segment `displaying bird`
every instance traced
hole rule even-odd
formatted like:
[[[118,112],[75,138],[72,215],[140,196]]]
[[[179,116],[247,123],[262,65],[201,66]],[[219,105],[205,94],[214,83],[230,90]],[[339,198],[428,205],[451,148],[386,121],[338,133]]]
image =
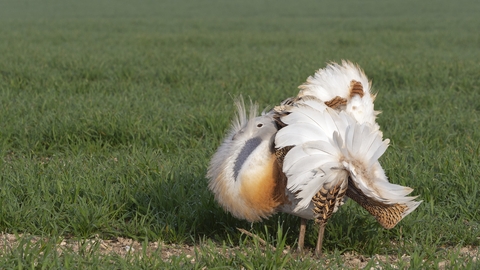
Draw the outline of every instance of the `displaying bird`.
[[[306,219],[314,219],[320,226],[315,253],[320,256],[325,225],[334,212],[342,205],[346,195],[358,203],[374,216],[381,225],[388,229],[393,227],[421,203],[414,201],[415,197],[406,197],[413,189],[397,185],[389,182],[378,160],[388,146],[388,140],[382,140],[383,136],[375,120],[378,113],[373,108],[374,95],[370,91],[370,85],[367,78],[361,69],[349,62],[344,61],[341,65],[333,63],[322,69],[300,86],[300,92],[296,97],[287,99],[269,112],[257,116],[258,107],[252,103],[248,117],[242,100],[236,102],[238,113],[233,122],[231,130],[211,160],[207,175],[209,186],[220,205],[236,217],[253,222],[262,220],[278,212],[286,212],[302,218],[298,244],[300,251],[303,247]]]

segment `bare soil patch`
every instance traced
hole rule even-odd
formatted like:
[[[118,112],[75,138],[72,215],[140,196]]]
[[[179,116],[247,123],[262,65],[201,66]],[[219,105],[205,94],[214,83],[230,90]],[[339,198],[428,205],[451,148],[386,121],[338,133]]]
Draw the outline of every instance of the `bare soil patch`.
[[[202,247],[183,244],[167,244],[160,242],[150,242],[147,244],[136,241],[132,239],[120,237],[108,240],[97,238],[82,240],[65,239],[58,240],[57,250],[60,254],[66,250],[78,252],[82,249],[84,250],[93,249],[93,247],[98,245],[98,250],[102,255],[115,254],[120,256],[135,255],[143,256],[145,255],[160,254],[162,260],[168,260],[173,257],[184,256],[189,259],[191,263],[195,263],[195,250]],[[373,260],[375,265],[388,263],[393,267],[401,261],[408,263],[410,260],[410,256],[404,255],[400,257],[392,255],[391,256],[381,255],[367,256],[351,252],[347,252],[342,255],[345,267],[354,268],[354,269],[363,268]],[[36,236],[26,236],[21,234],[17,235],[6,233],[0,233],[0,257],[10,249],[17,248],[19,244],[27,244],[24,242],[19,240],[27,238],[30,244],[35,244],[41,241],[49,241],[47,239]],[[479,247],[465,246],[458,251],[460,258],[471,258],[475,262],[480,262],[479,252]],[[446,259],[438,264],[438,269],[444,269],[449,267],[449,263]],[[237,248],[232,248],[226,250],[218,245],[217,250],[218,253],[225,252],[231,253]],[[288,246],[284,253],[293,252]],[[327,266],[329,262],[327,258],[322,263]],[[310,253],[304,256],[311,256]]]

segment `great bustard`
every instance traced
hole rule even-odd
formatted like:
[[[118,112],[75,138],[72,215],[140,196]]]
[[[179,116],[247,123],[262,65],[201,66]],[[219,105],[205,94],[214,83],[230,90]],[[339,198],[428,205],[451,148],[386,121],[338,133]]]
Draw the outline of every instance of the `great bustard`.
[[[382,140],[383,135],[375,121],[377,113],[373,107],[374,96],[370,91],[370,83],[361,69],[349,62],[343,61],[341,65],[333,63],[318,71],[301,86],[298,96],[286,100],[269,112],[258,115],[256,105],[252,105],[248,116],[242,99],[236,102],[238,113],[232,124],[231,130],[211,160],[207,175],[210,181],[209,186],[219,203],[236,217],[253,222],[267,218],[279,211],[289,213],[302,218],[298,243],[299,251],[303,249],[306,219],[314,219],[320,226],[315,254],[321,255],[324,229],[328,220],[343,202],[345,195],[357,202],[376,218],[383,227],[388,229],[392,228],[404,217],[414,210],[421,202],[414,201],[415,197],[405,196],[412,192],[411,188],[389,183],[387,178],[378,160],[387,148],[389,140]]]

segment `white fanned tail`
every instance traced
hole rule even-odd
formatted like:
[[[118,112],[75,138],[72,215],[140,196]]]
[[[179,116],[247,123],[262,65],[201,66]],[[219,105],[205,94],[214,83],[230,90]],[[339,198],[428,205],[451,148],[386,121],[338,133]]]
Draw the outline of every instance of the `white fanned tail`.
[[[300,200],[294,211],[301,211],[308,207],[314,195],[323,187],[333,186],[340,181],[349,180],[349,190],[351,185],[355,193],[364,197],[367,202],[371,201],[380,205],[389,205],[402,204],[401,219],[415,209],[421,202],[414,201],[415,197],[406,197],[413,189],[390,183],[378,161],[388,147],[389,140],[382,140],[382,134],[377,127],[367,122],[360,123],[348,113],[344,111],[338,112],[325,106],[322,112],[304,104],[291,105],[286,111],[290,114],[280,118],[287,126],[279,130],[276,137],[276,147],[281,148],[289,146],[294,146],[285,157],[283,165],[283,170],[288,179],[287,188]]]
[[[342,64],[332,63],[328,64],[324,69],[320,69],[312,76],[308,77],[306,82],[299,87],[300,91],[297,97],[313,96],[325,102],[330,102],[337,99],[338,105],[334,106],[339,110],[345,110],[355,118],[358,123],[371,123],[375,128],[380,129],[375,121],[376,117],[380,112],[374,110],[374,103],[375,95],[371,91],[371,85],[362,69],[358,66],[348,61],[342,61]]]
[[[350,84],[352,80],[359,81],[362,85],[365,94],[369,93],[370,85],[367,77],[362,70],[356,65],[348,61],[342,61],[341,65],[337,63],[330,63],[324,68],[319,70],[312,76],[308,77],[306,82],[303,85],[299,86],[301,96],[312,95],[324,101],[328,101],[338,96],[345,98],[350,95]]]

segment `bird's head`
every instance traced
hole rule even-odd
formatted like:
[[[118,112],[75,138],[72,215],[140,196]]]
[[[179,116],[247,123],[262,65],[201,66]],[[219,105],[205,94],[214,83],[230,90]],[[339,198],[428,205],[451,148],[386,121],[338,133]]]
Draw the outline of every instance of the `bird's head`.
[[[228,211],[238,218],[254,221],[259,220],[272,214],[276,206],[272,206],[272,202],[266,202],[266,193],[272,193],[275,186],[274,182],[278,170],[273,147],[274,139],[277,129],[272,114],[267,113],[257,116],[257,104],[251,104],[248,116],[243,100],[239,99],[236,103],[238,111],[236,117],[233,121],[231,130],[212,158],[207,174],[210,189],[214,194],[217,201]]]

